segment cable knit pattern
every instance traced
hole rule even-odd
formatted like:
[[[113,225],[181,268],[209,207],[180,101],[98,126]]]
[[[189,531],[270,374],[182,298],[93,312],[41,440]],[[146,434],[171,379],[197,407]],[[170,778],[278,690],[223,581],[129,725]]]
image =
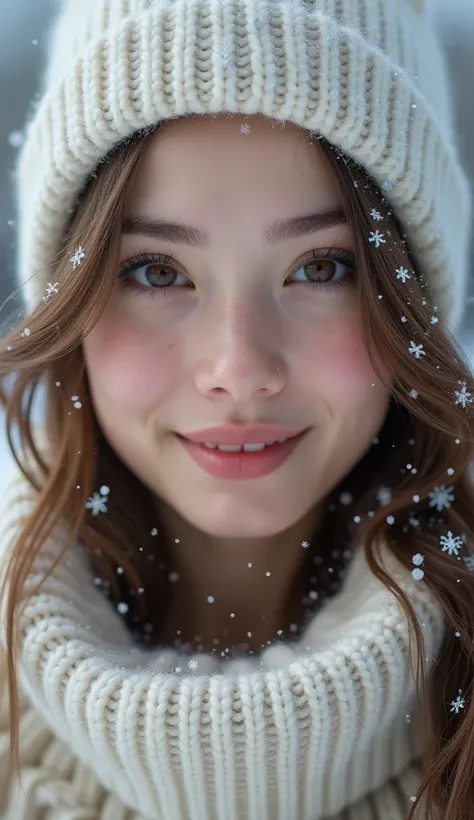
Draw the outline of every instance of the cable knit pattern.
[[[82,549],[75,544],[28,603],[21,618],[22,755],[23,790],[12,790],[3,820],[132,820],[318,820],[335,816],[338,820],[403,820],[419,779],[414,684],[408,670],[408,624],[395,598],[370,574],[361,549],[357,550],[341,591],[311,622],[297,644],[269,646],[259,657],[220,661],[210,655],[185,656],[169,649],[138,650],[120,617],[95,586]],[[384,563],[410,597],[423,628],[429,667],[438,653],[444,630],[442,612],[424,583],[418,582],[383,548]],[[26,587],[31,590],[50,567],[65,533],[62,525],[44,546]],[[11,510],[24,514],[28,500],[14,505],[5,500],[1,515],[4,559],[15,532]],[[0,720],[0,773],[6,759],[8,706],[4,700]]]
[[[97,165],[117,143],[166,119],[195,114],[261,114],[279,121],[289,121],[322,135],[366,168],[384,192],[405,229],[420,270],[434,289],[435,299],[455,329],[462,313],[468,268],[471,197],[468,181],[458,163],[446,69],[422,0],[141,0],[64,0],[50,39],[42,100],[31,113],[17,165],[18,239],[18,276],[30,308],[38,302],[52,274],[48,268],[61,248],[64,231],[79,195]]]

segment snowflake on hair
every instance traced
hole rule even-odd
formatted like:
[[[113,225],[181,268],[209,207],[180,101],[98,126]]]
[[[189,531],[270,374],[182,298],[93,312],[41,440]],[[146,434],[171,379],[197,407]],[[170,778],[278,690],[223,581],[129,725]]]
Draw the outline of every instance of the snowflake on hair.
[[[402,267],[401,267],[397,269],[396,268],[397,278],[398,279],[399,279],[404,283],[409,279],[411,279],[411,276],[406,268]]]
[[[47,285],[46,289],[46,293],[42,298],[43,302],[47,302],[52,295],[58,294],[59,284],[58,282],[53,284],[54,283],[48,282]]]
[[[466,381],[461,381],[457,382],[461,385],[461,390],[455,390],[456,399],[455,404],[460,405],[464,408],[469,404],[471,404],[474,400],[471,393],[467,389]]]
[[[453,555],[457,557],[459,552],[463,545],[463,540],[461,536],[454,536],[452,532],[448,531],[447,535],[440,536],[440,543],[443,552],[448,552],[449,556]]]
[[[78,247],[75,251],[73,255],[70,259],[72,263],[74,269],[79,265],[80,265],[83,259],[87,257],[82,247]]]
[[[463,558],[464,562],[469,572],[474,572],[474,555],[470,555]]]
[[[450,508],[451,504],[454,500],[454,486],[446,487],[446,485],[442,485],[440,486],[436,486],[429,494],[430,501],[428,506],[435,507],[439,511]]]
[[[369,242],[375,244],[373,245],[378,249],[381,244],[385,244],[386,240],[384,238],[384,234],[380,233],[377,231],[375,232],[371,232],[369,239]]]
[[[370,216],[376,221],[380,221],[384,219],[384,218],[380,213],[379,211],[374,208],[370,211]]]
[[[426,355],[426,352],[424,351],[424,347],[421,343],[417,345],[414,341],[410,341],[410,346],[408,349],[410,353],[414,355],[416,359],[420,359],[421,355]]]
[[[461,695],[461,690],[459,690],[460,694],[450,703],[450,707],[451,707],[450,711],[458,714],[460,710],[464,709],[465,705],[465,699]]]

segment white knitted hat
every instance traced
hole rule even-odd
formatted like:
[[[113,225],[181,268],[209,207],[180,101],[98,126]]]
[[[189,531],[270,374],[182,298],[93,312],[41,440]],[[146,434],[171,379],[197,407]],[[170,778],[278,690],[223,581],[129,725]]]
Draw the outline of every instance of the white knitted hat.
[[[455,329],[460,321],[466,290],[471,210],[471,190],[458,160],[446,66],[425,9],[425,0],[64,0],[51,34],[42,98],[28,123],[17,166],[18,250],[18,284],[27,283],[23,289],[28,311],[39,301],[50,278],[52,260],[62,247],[65,228],[85,183],[101,159],[120,141],[163,120],[189,114],[260,114],[317,132],[365,168],[384,193],[401,222],[420,269],[432,287],[436,303]]]

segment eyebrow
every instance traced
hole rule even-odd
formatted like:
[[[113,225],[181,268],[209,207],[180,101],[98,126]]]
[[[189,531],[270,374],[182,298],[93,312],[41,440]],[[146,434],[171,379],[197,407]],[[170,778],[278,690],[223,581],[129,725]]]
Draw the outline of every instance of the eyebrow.
[[[312,233],[348,224],[346,216],[342,208],[329,206],[314,213],[294,217],[284,220],[274,222],[267,226],[263,233],[269,244],[275,244]],[[123,222],[122,233],[127,234],[138,234],[161,240],[193,247],[210,247],[210,235],[198,229],[179,223],[144,217],[129,217]]]

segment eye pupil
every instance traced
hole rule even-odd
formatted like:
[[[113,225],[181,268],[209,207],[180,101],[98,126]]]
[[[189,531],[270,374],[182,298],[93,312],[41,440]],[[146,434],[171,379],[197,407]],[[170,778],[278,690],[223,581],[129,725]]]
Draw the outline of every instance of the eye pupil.
[[[152,284],[156,284],[160,285],[164,284],[168,284],[168,282],[163,283],[163,277],[171,277],[171,281],[175,275],[172,269],[168,267],[162,263],[156,263],[147,266],[146,277],[150,282]],[[153,276],[157,277],[157,281],[153,281]]]
[[[308,263],[308,267],[311,268],[311,267],[315,268],[318,273],[322,273],[326,272],[327,278],[329,278],[333,272],[332,266],[329,270],[325,270],[325,266],[331,266],[334,264],[332,260],[326,260],[324,261],[320,261],[316,263]]]

